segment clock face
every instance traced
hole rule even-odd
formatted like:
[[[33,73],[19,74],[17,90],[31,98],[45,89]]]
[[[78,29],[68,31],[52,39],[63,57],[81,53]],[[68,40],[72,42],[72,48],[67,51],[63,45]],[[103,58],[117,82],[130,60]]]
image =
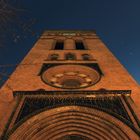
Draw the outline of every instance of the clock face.
[[[43,72],[42,76],[41,77],[42,79],[45,83],[55,87],[67,89],[74,89],[83,88],[94,85],[95,84],[99,81],[101,77],[99,73],[95,70],[86,66],[80,65],[58,65],[60,66],[55,66],[50,68]]]

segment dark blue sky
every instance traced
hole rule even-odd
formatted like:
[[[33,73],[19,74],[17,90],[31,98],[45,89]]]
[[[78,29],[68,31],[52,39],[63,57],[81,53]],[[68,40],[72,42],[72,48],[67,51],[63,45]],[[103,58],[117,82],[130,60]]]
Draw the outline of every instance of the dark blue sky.
[[[29,50],[33,45],[37,39],[37,38],[44,29],[77,29],[86,30],[95,29],[97,33],[108,47],[126,68],[132,76],[136,79],[139,84],[140,82],[140,0],[115,0],[117,1],[109,0],[39,0],[41,1],[35,0],[22,0],[23,7],[24,7],[30,11],[28,14],[37,20],[36,24],[34,25],[33,29],[37,34],[34,36],[25,36],[24,40],[19,41],[15,43],[9,40],[8,46],[0,49],[0,64],[16,64],[20,62]],[[14,69],[12,68],[7,68],[9,73]],[[18,37],[23,36],[21,32]],[[26,11],[24,15],[26,17]]]

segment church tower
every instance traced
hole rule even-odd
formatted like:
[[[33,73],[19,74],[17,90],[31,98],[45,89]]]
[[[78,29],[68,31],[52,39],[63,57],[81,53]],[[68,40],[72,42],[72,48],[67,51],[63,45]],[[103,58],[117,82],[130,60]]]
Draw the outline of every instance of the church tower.
[[[54,31],[45,31],[38,40],[34,46],[19,65],[0,90],[0,135],[2,140],[140,140],[140,90],[138,85],[125,69],[105,45],[97,35],[95,31],[69,31],[58,30]]]

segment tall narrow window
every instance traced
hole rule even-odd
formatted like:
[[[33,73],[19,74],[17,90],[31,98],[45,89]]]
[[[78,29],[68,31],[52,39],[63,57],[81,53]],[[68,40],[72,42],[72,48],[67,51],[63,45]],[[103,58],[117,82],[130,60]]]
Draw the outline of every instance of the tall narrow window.
[[[67,53],[66,56],[66,60],[75,60],[76,58],[76,56],[75,55],[71,53]]]
[[[57,41],[55,45],[55,48],[53,49],[58,50],[63,50],[64,48],[64,42],[62,41]]]
[[[76,41],[75,44],[77,50],[85,50],[85,47],[82,41]]]

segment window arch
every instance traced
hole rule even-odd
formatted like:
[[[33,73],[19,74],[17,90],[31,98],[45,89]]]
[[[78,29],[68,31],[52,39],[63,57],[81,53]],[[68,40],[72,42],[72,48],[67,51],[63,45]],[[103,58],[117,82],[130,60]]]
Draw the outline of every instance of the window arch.
[[[50,57],[51,60],[58,60],[59,56],[58,54],[51,54]]]
[[[75,54],[71,53],[67,53],[65,56],[66,60],[75,60],[76,58]]]
[[[91,58],[89,54],[82,54],[83,61],[84,60],[90,60],[90,58]]]

